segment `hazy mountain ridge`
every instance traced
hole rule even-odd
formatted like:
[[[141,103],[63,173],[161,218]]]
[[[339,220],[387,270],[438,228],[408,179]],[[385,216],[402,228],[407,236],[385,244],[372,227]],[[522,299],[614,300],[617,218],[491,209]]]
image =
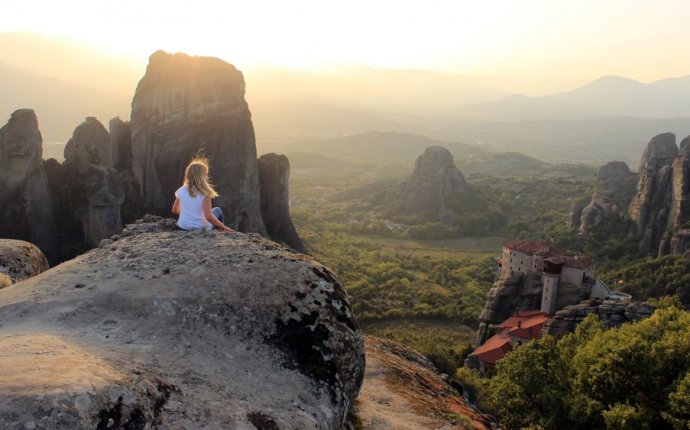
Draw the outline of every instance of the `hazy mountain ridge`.
[[[539,97],[506,96],[517,88],[534,89],[536,84],[528,79],[457,75],[425,70],[394,70],[359,67],[344,71],[319,73],[280,69],[245,69],[246,97],[251,107],[260,153],[286,148],[289,153],[303,150],[288,148],[287,142],[322,139],[373,131],[414,133],[440,141],[466,142],[499,152],[516,151],[550,162],[583,162],[599,164],[614,158],[634,163],[648,136],[668,131],[681,135],[690,135],[690,76],[664,79],[648,84],[614,76],[603,77],[573,90]],[[105,119],[118,115],[127,120],[129,99],[144,66],[121,57],[105,55],[91,47],[80,47],[64,39],[53,39],[30,33],[0,33],[0,88],[0,117],[22,107],[32,107],[37,111],[45,142],[67,141],[73,127],[87,115]],[[551,84],[550,88],[564,88],[575,83],[562,81]]]
[[[670,118],[682,116],[690,116],[690,76],[665,79],[650,83],[641,83],[632,79],[616,76],[605,76],[589,83],[573,91],[565,92],[539,97],[530,97],[519,95],[510,96],[500,100],[457,108],[457,115],[475,119],[506,121],[524,121],[546,119],[580,119],[596,117],[621,117]]]

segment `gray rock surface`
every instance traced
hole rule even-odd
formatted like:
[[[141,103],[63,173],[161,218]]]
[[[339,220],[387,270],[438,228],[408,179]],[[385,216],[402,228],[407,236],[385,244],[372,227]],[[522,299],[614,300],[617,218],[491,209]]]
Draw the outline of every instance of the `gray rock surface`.
[[[110,134],[96,118],[89,117],[75,129],[73,136],[65,147],[65,161],[54,173],[55,177],[51,177],[51,183],[54,194],[59,202],[58,220],[64,231],[64,241],[75,247],[74,252],[65,252],[68,258],[84,250],[81,246],[94,247],[103,239],[118,233],[122,230],[121,206],[125,197],[125,192],[118,178],[118,172],[110,166]]]
[[[258,161],[261,197],[261,212],[268,234],[273,240],[285,243],[297,251],[306,252],[306,249],[294,226],[290,215],[289,192],[289,183],[290,165],[287,156],[270,153],[261,156]]]
[[[617,212],[626,207],[634,192],[635,184],[635,177],[629,169],[626,163],[619,161],[613,161],[606,164],[598,170],[596,187],[591,202],[582,210],[580,225],[580,230],[583,234],[587,234],[591,228],[596,226],[602,223],[606,216],[613,212]]]
[[[8,286],[15,283],[29,278],[48,270],[49,266],[48,262],[45,256],[38,247],[28,242],[18,240],[6,239],[0,239],[0,288]]]
[[[675,142],[675,135],[671,133],[664,133],[654,137],[648,144],[644,152],[639,166],[637,192],[631,201],[629,210],[630,218],[637,224],[637,234],[641,238],[639,248],[642,253],[657,253],[661,239],[667,227],[672,196],[673,162],[678,152],[678,148]]]
[[[219,59],[210,57],[194,57],[179,53],[173,54],[158,51],[151,55],[145,75],[138,84],[133,100],[131,117],[132,171],[141,191],[145,210],[168,215],[174,191],[180,186],[185,167],[191,158],[202,149],[210,162],[210,175],[220,195],[213,203],[224,211],[226,224],[241,232],[255,232],[265,235],[266,231],[260,212],[259,184],[254,131],[245,95],[245,83],[242,73],[233,66]]]
[[[108,132],[102,124],[94,117],[87,117],[84,122],[74,129],[73,136],[67,143],[64,150],[65,164],[70,166],[75,169],[81,174],[86,174],[89,169],[92,165],[104,165],[106,166],[110,164],[110,137]]]
[[[118,117],[110,120],[109,125],[109,138],[110,160],[110,166],[120,171],[130,170],[132,165],[132,156],[131,133],[129,123],[123,121]]]
[[[654,312],[655,308],[649,304],[637,301],[627,300],[620,301],[606,300],[601,301],[595,300],[585,300],[580,303],[568,306],[556,312],[552,319],[546,322],[542,330],[542,334],[548,334],[558,339],[569,332],[573,332],[579,323],[590,314],[597,315],[602,322],[608,327],[617,327],[626,322],[635,322],[649,317]]]
[[[669,213],[668,226],[670,230],[676,230],[684,226],[690,219],[690,137],[686,137],[680,144],[680,150],[678,155],[673,162],[673,173],[671,197],[671,205]],[[690,227],[689,225],[684,227]]]
[[[454,163],[453,157],[449,150],[441,146],[431,146],[426,149],[424,153],[417,158],[412,176],[402,185],[399,196],[395,197],[402,203],[404,214],[417,214],[435,221],[440,221],[446,224],[451,224],[455,221],[458,211],[462,204],[462,197],[467,189],[466,183],[462,174],[457,168]]]
[[[42,138],[34,111],[29,109],[19,109],[12,114],[7,124],[0,129],[0,205],[2,212],[0,219],[0,237],[26,240],[39,246],[51,260],[57,259],[59,239],[55,227],[55,216],[45,167],[42,158]]]
[[[128,226],[119,237],[102,241],[100,247],[37,276],[0,291],[0,427],[8,429],[92,429],[96,428],[241,429],[262,428],[339,429],[359,390],[364,372],[363,338],[340,282],[327,267],[254,235],[175,231],[174,221],[145,216],[145,222]]]

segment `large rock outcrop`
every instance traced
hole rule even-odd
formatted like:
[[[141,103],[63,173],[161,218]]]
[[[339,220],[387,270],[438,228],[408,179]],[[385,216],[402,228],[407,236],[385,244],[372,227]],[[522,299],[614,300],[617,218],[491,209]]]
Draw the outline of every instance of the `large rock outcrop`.
[[[125,197],[125,192],[118,178],[118,172],[110,166],[110,135],[103,125],[95,118],[89,117],[77,127],[65,148],[65,162],[51,174],[51,185],[59,206],[58,219],[63,231],[65,246],[71,245],[71,249],[64,249],[63,254],[68,258],[97,245],[102,240],[122,231],[121,206]]]
[[[592,314],[597,315],[606,326],[611,328],[618,327],[626,322],[635,322],[650,317],[656,308],[646,303],[627,299],[619,301],[611,300],[585,300],[578,304],[567,306],[555,313],[552,319],[546,322],[542,330],[542,334],[547,334],[559,338],[570,332],[574,332],[577,325],[589,315]]]
[[[466,183],[462,174],[457,168],[454,163],[453,157],[449,150],[441,146],[432,146],[416,159],[414,171],[411,176],[402,186],[399,194],[394,197],[402,204],[404,213],[420,215],[424,218],[435,221],[439,221],[446,224],[452,224],[455,220],[462,203],[462,197],[467,189]]]
[[[671,233],[671,237],[668,243],[668,249],[665,249],[665,244],[662,240],[660,247],[660,254],[668,253],[677,254],[682,254],[690,250],[690,137],[686,137],[681,143],[679,153],[673,163],[673,174],[671,196],[671,205],[669,213],[668,228]]]
[[[28,240],[38,245],[53,264],[67,260],[98,244],[101,240],[119,232],[123,224],[132,222],[148,211],[168,215],[174,199],[174,191],[183,181],[184,169],[192,157],[202,151],[211,163],[211,177],[221,195],[213,202],[224,210],[226,224],[240,231],[268,234],[261,212],[262,204],[270,221],[270,235],[300,251],[305,249],[290,219],[288,205],[289,163],[268,164],[262,182],[266,192],[260,192],[254,132],[250,112],[244,97],[245,85],[242,73],[233,66],[216,58],[171,54],[159,51],[152,55],[145,75],[139,83],[132,104],[131,122],[115,118],[110,121],[108,130],[93,116],[77,127],[65,148],[65,161],[61,164],[54,160],[41,161],[42,141],[35,114],[30,110],[17,110],[0,134],[0,204],[5,209],[0,221],[0,237]]]
[[[6,239],[0,239],[0,288],[2,288],[37,275],[43,272],[49,268],[48,262],[44,254],[34,245],[25,241]]]
[[[641,239],[639,247],[641,253],[657,253],[662,236],[666,230],[671,200],[671,188],[673,172],[672,164],[678,152],[678,148],[675,142],[675,135],[671,133],[663,133],[652,138],[648,144],[642,156],[638,170],[639,177],[637,191],[630,204],[630,218],[636,223],[637,233]]]
[[[145,222],[128,226],[119,238],[103,241],[100,247],[35,277],[0,291],[0,427],[9,429],[180,428],[339,429],[361,386],[364,370],[364,342],[343,287],[328,267],[253,235],[175,231],[174,221],[146,217]]]
[[[51,260],[56,260],[59,240],[57,235],[54,218],[53,203],[49,190],[47,174],[42,158],[42,138],[34,111],[29,109],[19,109],[12,114],[7,124],[0,129],[0,207],[2,211],[0,218],[0,237],[26,240],[38,245]]]
[[[171,197],[181,183],[186,164],[202,149],[210,162],[211,177],[220,195],[214,204],[222,208],[227,224],[240,231],[267,234],[260,210],[259,184],[254,130],[249,109],[244,97],[245,85],[242,73],[233,66],[219,59],[210,57],[194,57],[179,53],[173,54],[158,51],[151,55],[145,75],[138,84],[132,103],[131,121],[132,171],[141,191],[145,210],[160,214],[169,214]]]
[[[290,164],[286,156],[271,153],[263,155],[258,159],[261,199],[261,212],[268,234],[273,240],[285,243],[294,249],[306,253],[306,248],[299,237],[291,219],[289,209],[289,184]]]
[[[671,133],[664,133],[653,138],[649,143],[641,159],[639,170],[637,193],[630,203],[630,218],[636,223],[638,235],[640,239],[639,249],[642,253],[656,255],[685,253],[690,247],[690,136],[681,142],[680,151],[675,142],[675,136]]]
[[[601,167],[598,172],[595,190],[591,201],[583,210],[581,215],[580,230],[583,234],[587,234],[592,228],[602,223],[608,214],[626,209],[634,192],[635,182],[635,177],[625,162],[619,161],[612,161]]]

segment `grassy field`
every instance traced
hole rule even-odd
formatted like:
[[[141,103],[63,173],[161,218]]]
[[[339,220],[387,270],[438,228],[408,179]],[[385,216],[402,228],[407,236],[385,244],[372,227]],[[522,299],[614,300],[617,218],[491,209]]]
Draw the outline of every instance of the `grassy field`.
[[[371,238],[385,249],[401,255],[412,256],[446,257],[453,258],[474,260],[483,258],[488,256],[499,255],[501,251],[502,244],[505,239],[501,236],[488,236],[484,237],[471,237],[454,239],[436,240],[399,239],[395,238]]]

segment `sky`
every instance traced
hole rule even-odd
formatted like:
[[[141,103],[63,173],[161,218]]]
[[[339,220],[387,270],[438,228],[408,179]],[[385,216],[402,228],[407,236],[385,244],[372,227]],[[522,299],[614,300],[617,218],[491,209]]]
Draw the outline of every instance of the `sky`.
[[[460,74],[592,79],[605,75],[620,75],[647,82],[663,78],[690,74],[690,56],[687,51],[690,34],[690,1],[684,0],[518,0],[514,1],[416,0],[350,0],[346,1],[314,0],[244,0],[240,1],[188,0],[121,0],[117,2],[97,0],[26,1],[4,3],[0,17],[0,32],[33,31],[50,36],[69,37],[144,61],[155,49],[217,56],[245,68],[267,64],[302,69],[316,70],[354,64],[385,68],[429,69]]]

